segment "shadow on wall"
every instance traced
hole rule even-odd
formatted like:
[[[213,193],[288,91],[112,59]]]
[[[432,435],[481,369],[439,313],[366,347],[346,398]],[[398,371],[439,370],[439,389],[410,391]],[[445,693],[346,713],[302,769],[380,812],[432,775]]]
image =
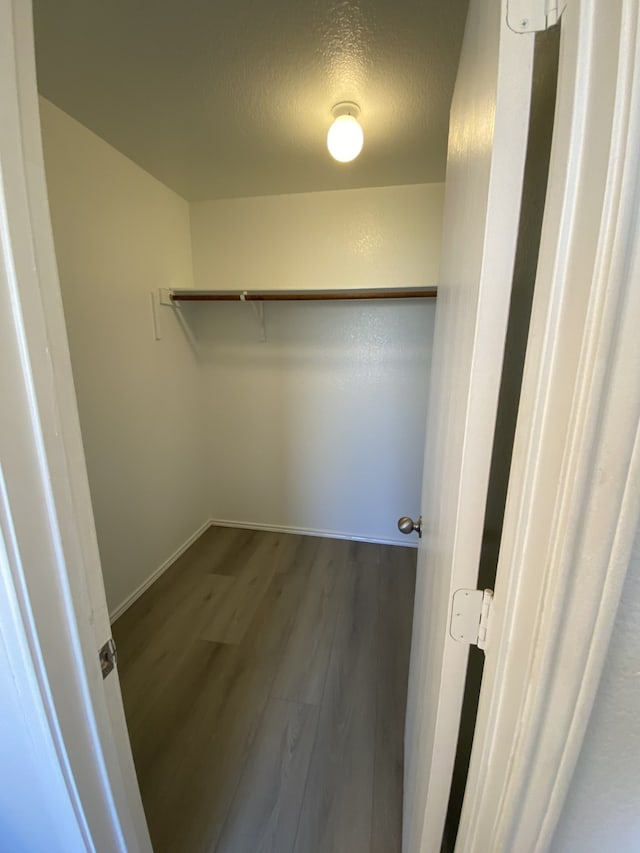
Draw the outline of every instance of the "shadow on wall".
[[[259,323],[249,305],[223,303],[190,305],[180,309],[198,352],[210,472],[212,517],[218,520],[301,529],[406,543],[395,528],[398,515],[419,511],[427,402],[435,307],[432,303],[404,301],[379,303],[283,303],[265,305],[266,342],[261,343]]]

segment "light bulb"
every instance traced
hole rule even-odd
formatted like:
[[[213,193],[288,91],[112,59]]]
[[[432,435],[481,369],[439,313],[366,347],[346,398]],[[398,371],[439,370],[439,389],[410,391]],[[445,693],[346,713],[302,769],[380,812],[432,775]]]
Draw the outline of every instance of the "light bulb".
[[[349,162],[355,159],[362,149],[364,138],[363,131],[357,119],[360,111],[356,104],[343,103],[335,106],[332,112],[335,119],[328,132],[327,139],[327,147],[332,157],[340,162]]]

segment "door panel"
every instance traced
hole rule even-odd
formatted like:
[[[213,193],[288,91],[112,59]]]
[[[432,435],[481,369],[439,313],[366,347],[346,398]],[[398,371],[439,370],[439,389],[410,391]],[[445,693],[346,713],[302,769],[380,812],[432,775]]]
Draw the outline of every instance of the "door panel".
[[[448,631],[452,593],[457,589],[476,586],[517,235],[528,126],[534,35],[517,35],[508,29],[501,0],[471,0],[451,112],[443,238],[423,483],[424,536],[419,550],[405,742],[405,789],[403,847],[405,853],[439,851],[444,826],[457,739],[469,647],[453,640]]]

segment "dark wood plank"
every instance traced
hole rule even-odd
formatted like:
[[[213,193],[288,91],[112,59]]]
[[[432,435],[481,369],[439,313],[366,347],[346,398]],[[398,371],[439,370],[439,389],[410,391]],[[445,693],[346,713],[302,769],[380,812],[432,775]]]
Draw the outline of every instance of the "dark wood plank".
[[[322,697],[340,602],[341,585],[345,550],[345,543],[338,539],[317,540],[317,549],[309,573],[304,595],[295,619],[295,623],[278,669],[272,692],[272,696],[309,704],[319,704]]]
[[[313,706],[276,699],[270,699],[246,763],[219,841],[215,853],[290,853],[294,844],[302,798],[316,729],[318,709]]]
[[[268,564],[255,566],[255,570],[247,577],[231,577],[223,575],[209,575],[214,584],[214,592],[208,604],[208,620],[200,635],[201,639],[212,642],[239,644],[249,629],[255,613],[271,582],[274,570]]]
[[[234,531],[230,534],[226,533],[226,546],[218,546],[218,558],[208,571],[218,574],[234,576],[243,571],[246,565],[254,558],[256,551],[268,545],[270,540],[275,539],[275,534],[257,531],[226,528],[217,528],[218,531]]]
[[[128,670],[129,663],[134,664],[138,661],[139,650],[149,644],[153,644],[164,635],[167,619],[171,619],[176,611],[189,612],[189,601],[198,596],[197,590],[208,590],[200,579],[210,571],[225,575],[224,566],[225,555],[236,550],[238,540],[242,541],[247,532],[238,529],[211,527],[195,541],[114,624],[115,639],[124,638],[118,649],[120,670]]]
[[[375,759],[371,842],[370,853],[401,853],[404,752],[404,725],[406,706],[417,553],[415,549],[383,545],[380,553],[378,593],[378,625],[376,635],[377,650]]]
[[[200,635],[201,639],[213,642],[238,644],[245,635],[276,571],[280,568],[283,554],[283,535],[267,532],[248,531],[246,537],[233,539],[234,553],[225,550],[224,558],[217,563],[216,568],[225,573],[209,575],[213,580],[213,592],[208,603],[208,619]]]
[[[295,852],[349,853],[369,850],[371,833],[376,715],[376,650],[375,635],[377,616],[377,547],[361,543],[349,543],[349,558],[344,567],[347,578],[345,594],[338,618],[327,678],[295,847]]]
[[[278,534],[278,547],[274,557],[276,572],[286,574],[298,571],[308,571],[315,551],[324,540],[318,537],[288,534]]]
[[[127,721],[130,733],[140,735],[140,747],[147,743],[150,750],[154,749],[155,738],[153,730],[149,728],[149,718],[155,716],[158,704],[173,700],[171,692],[189,670],[189,660],[199,634],[208,622],[211,599],[215,597],[215,577],[204,573],[192,575],[185,572],[177,581],[174,596],[167,595],[163,608],[158,609],[148,621],[154,628],[145,635],[135,628],[128,633],[119,620],[112,626],[118,650],[120,681],[127,711]]]
[[[251,532],[237,528],[232,528],[216,526],[211,526],[195,544],[198,549],[193,548],[185,556],[184,562],[191,562],[193,568],[199,571],[210,572],[221,574],[227,574],[226,566],[243,546],[245,542],[251,538]]]

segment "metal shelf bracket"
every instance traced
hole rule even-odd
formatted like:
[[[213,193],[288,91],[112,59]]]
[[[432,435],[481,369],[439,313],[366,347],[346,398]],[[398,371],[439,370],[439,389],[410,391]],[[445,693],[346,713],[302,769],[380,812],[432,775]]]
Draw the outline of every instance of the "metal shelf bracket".
[[[248,301],[246,297],[248,295],[247,291],[243,291],[240,295],[240,301],[248,303],[252,309],[260,327],[260,342],[263,343],[267,340],[266,334],[265,317],[265,307],[264,302],[252,301]]]

